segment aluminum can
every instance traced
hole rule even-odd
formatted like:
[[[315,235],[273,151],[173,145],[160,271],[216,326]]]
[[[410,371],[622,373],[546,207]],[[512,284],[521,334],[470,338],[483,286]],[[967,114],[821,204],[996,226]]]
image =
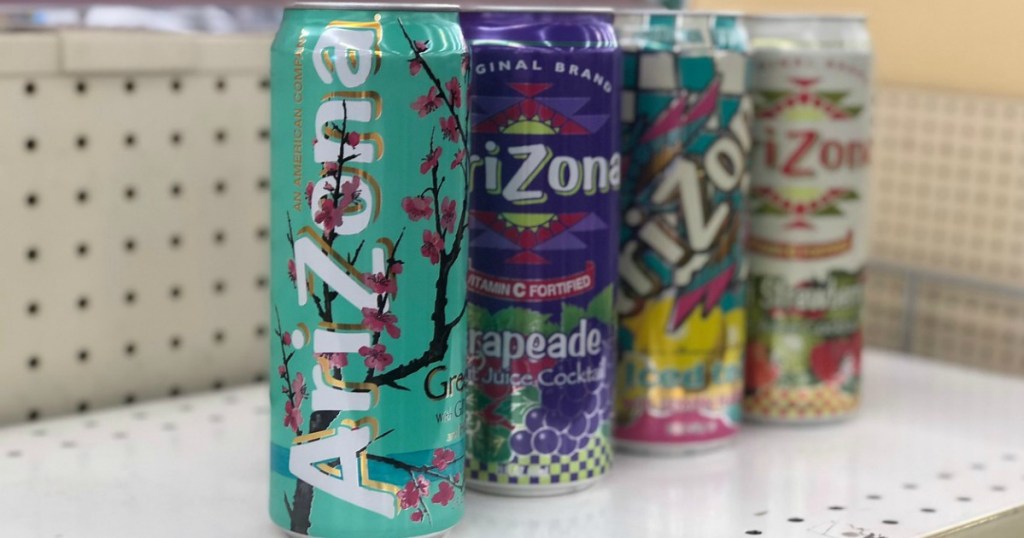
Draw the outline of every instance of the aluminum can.
[[[752,88],[755,105],[755,139],[751,201],[752,228],[749,243],[751,274],[745,408],[746,416],[757,421],[816,422],[837,420],[855,412],[859,402],[862,338],[860,319],[867,248],[865,202],[870,156],[870,98],[872,55],[869,37],[862,18],[829,16],[752,17],[748,20],[753,52]]]
[[[743,249],[746,223],[745,205],[750,176],[752,107],[747,88],[746,36],[739,17],[727,14],[651,11],[622,11],[616,16],[616,31],[624,49],[623,136],[624,171],[618,307],[620,318],[615,427],[616,445],[625,449],[662,454],[684,453],[720,445],[735,435],[740,417],[745,331],[744,290],[746,271]]]
[[[467,256],[468,57],[454,7],[386,4],[307,4],[287,9],[272,48],[271,327],[270,363],[271,439],[270,513],[274,522],[293,536],[340,537],[389,537],[438,536],[456,524],[463,514],[464,471],[465,307]]]
[[[539,10],[532,8],[497,10],[483,8],[462,13],[461,21],[472,52],[472,155],[470,159],[471,217],[469,292],[469,486],[493,493],[525,496],[558,494],[584,488],[603,476],[610,466],[610,395],[616,321],[613,308],[616,267],[620,165],[618,138],[620,54],[616,46],[610,12],[563,9]]]

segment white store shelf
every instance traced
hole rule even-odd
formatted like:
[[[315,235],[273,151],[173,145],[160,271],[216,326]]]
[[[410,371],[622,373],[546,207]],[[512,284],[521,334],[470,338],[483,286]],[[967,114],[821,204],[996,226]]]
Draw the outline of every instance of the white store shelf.
[[[1024,505],[1024,382],[874,350],[866,356],[865,404],[859,417],[848,423],[810,427],[747,426],[733,446],[693,457],[653,459],[619,455],[611,476],[593,488],[575,495],[540,499],[510,499],[469,493],[465,520],[451,533],[452,538],[511,537],[762,537],[899,538],[946,534],[977,520],[996,519]],[[266,386],[257,386],[0,429],[0,536],[22,538],[255,538],[280,536],[266,516],[266,480],[268,463]],[[1005,522],[997,536],[1024,536],[1024,529]]]

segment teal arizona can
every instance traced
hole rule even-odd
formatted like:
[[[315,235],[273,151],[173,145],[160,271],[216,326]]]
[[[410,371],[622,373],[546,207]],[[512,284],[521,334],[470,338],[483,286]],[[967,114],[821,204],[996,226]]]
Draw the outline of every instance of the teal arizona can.
[[[467,188],[467,54],[454,7],[311,3],[287,9],[272,48],[272,139],[271,442],[270,513],[275,523],[296,536],[410,537],[439,535],[456,524],[463,514],[464,468],[464,429]]]

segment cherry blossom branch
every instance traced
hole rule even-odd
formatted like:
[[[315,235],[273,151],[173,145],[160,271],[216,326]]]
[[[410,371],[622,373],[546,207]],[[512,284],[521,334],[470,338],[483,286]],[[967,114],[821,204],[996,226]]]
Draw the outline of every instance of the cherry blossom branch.
[[[295,406],[295,393],[292,387],[292,382],[290,374],[289,364],[294,355],[294,351],[288,352],[285,347],[283,326],[280,319],[279,309],[275,307],[275,312],[277,327],[275,331],[279,345],[281,349],[282,358],[282,367],[283,377],[286,384],[285,386],[289,400]],[[302,435],[301,427],[296,430],[296,435]]]
[[[421,52],[417,47],[412,39],[409,35],[400,17],[398,23],[414,55],[416,60],[420,62],[424,71],[430,79],[439,92],[440,96],[446,105],[449,111],[455,119],[456,126],[464,145],[468,145],[468,139],[466,133],[462,127],[461,122],[450,97],[446,92],[443,84],[430,67],[423,57]]]
[[[416,466],[408,464],[399,460],[379,455],[366,453],[367,460],[380,462],[411,473],[418,473],[433,477],[448,482],[454,486],[458,486],[458,484],[451,475],[444,474],[438,471],[436,466],[430,465],[420,466]],[[449,466],[454,465],[464,458],[460,456],[450,462]]]

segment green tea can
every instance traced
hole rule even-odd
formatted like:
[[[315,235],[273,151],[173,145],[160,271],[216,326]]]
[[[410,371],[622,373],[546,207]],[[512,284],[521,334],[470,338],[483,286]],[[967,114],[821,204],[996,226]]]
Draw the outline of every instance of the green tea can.
[[[462,518],[464,482],[464,405],[466,340],[467,110],[468,55],[453,6],[319,3],[288,8],[272,48],[271,315],[270,370],[271,435],[270,514],[275,523],[294,536],[414,537],[442,535]]]

